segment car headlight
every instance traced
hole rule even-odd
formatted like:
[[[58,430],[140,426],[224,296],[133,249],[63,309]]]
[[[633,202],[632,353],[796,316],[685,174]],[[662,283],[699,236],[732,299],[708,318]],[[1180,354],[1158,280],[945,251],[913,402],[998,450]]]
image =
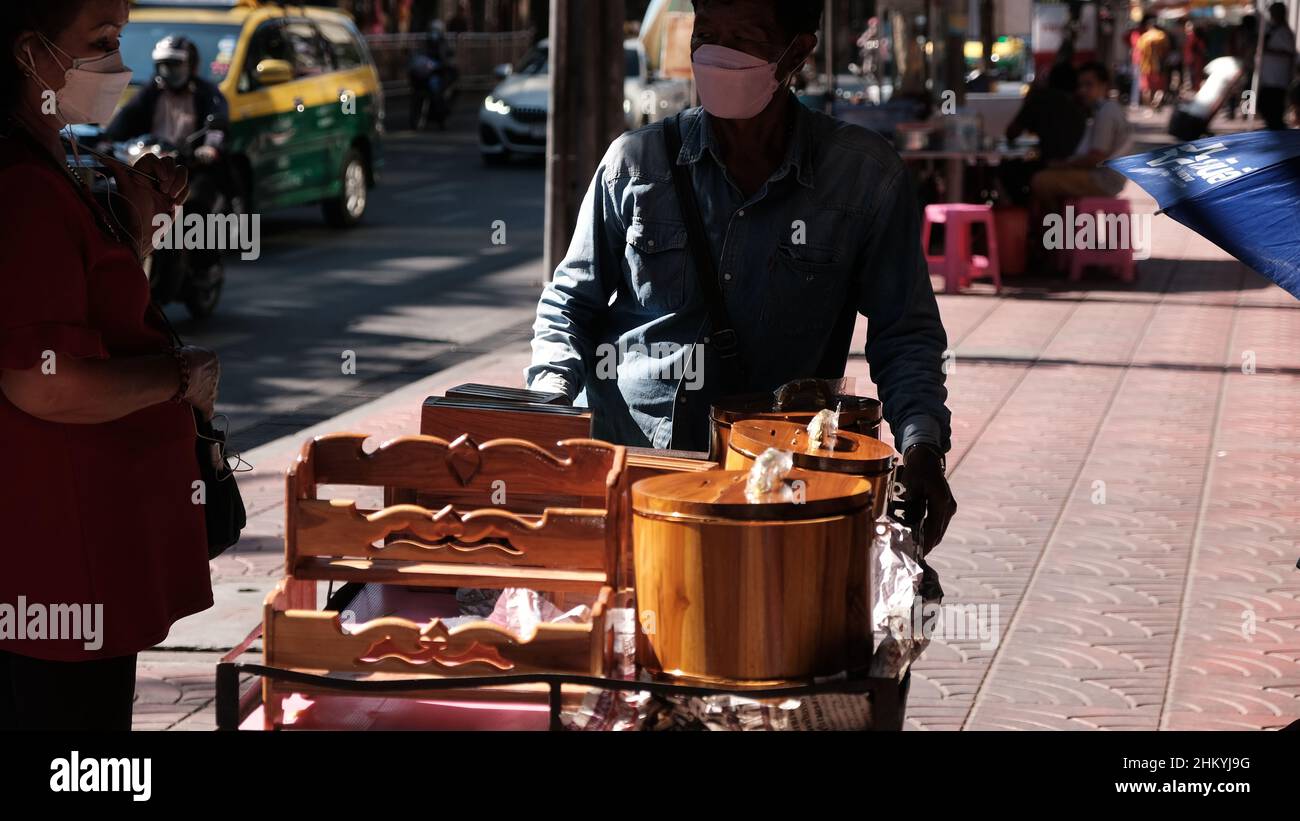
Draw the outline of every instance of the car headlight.
[[[490,112],[505,116],[509,115],[511,111],[511,107],[502,100],[491,95],[484,100],[484,108]]]

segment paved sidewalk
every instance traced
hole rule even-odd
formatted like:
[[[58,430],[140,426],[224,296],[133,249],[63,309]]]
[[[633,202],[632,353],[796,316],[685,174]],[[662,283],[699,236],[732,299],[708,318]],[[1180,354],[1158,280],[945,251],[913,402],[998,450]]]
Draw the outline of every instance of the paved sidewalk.
[[[1168,218],[1156,218],[1153,259],[1142,264],[1136,288],[1089,281],[1086,292],[1019,293],[1009,300],[978,296],[940,297],[957,365],[950,379],[954,427],[951,480],[960,508],[944,544],[933,555],[952,605],[985,605],[997,619],[1002,639],[992,648],[975,637],[937,641],[916,668],[908,724],[923,729],[1269,729],[1300,719],[1300,574],[1295,571],[1300,514],[1300,303]],[[1149,214],[1155,205],[1132,186],[1127,193]]]
[[[1272,729],[1300,719],[1300,546],[1300,303],[1166,217],[1154,219],[1154,258],[1140,264],[1136,287],[1094,278],[1073,290],[1058,281],[1011,280],[1000,298],[987,285],[939,299],[956,362],[949,382],[954,422],[951,480],[960,508],[943,545],[932,556],[952,606],[975,606],[996,622],[998,642],[948,635],[936,641],[916,668],[907,722],[912,729]],[[422,380],[369,405],[246,454],[256,469],[241,480],[250,511],[250,527],[240,548],[212,563],[218,606],[179,624],[160,651],[142,656],[136,724],[140,728],[199,729],[212,727],[212,671],[217,657],[259,621],[262,597],[281,574],[283,472],[308,435],[349,430],[387,437],[416,431],[422,398],[465,381],[518,384],[527,356],[526,339],[504,339],[500,350]],[[849,373],[870,390],[860,328]],[[1129,188],[1139,211],[1155,207],[1139,190]]]

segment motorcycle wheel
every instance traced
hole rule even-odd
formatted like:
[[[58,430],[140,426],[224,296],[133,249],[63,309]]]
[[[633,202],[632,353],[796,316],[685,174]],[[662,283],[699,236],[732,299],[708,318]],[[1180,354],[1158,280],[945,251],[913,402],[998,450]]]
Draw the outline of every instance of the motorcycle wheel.
[[[330,225],[337,228],[350,228],[359,223],[364,215],[368,202],[368,177],[363,157],[356,149],[352,149],[345,155],[341,170],[341,184],[342,190],[339,196],[324,202],[323,207],[325,218]]]
[[[184,301],[188,312],[193,319],[198,320],[206,319],[214,313],[220,298],[224,283],[224,264],[219,259],[209,269],[201,282],[196,273],[187,287]]]
[[[417,93],[413,93],[410,108],[410,126],[412,130],[418,132],[423,130],[426,125],[429,107],[429,100],[427,95]]]

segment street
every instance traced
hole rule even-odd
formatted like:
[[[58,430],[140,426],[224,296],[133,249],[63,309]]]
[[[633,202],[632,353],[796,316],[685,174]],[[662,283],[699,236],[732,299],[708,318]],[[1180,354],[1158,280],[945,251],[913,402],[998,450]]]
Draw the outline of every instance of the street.
[[[525,346],[541,283],[544,171],[541,162],[519,162],[506,167],[485,168],[479,159],[476,132],[477,97],[462,101],[446,132],[391,133],[385,144],[386,164],[362,225],[348,233],[329,229],[315,206],[263,215],[261,259],[244,262],[232,254],[227,260],[227,284],[215,316],[200,324],[189,320],[182,305],[172,305],[167,312],[186,342],[218,351],[223,368],[218,411],[228,416],[232,448],[246,451],[319,422],[517,337]],[[390,118],[401,126],[403,106],[390,101]],[[494,222],[504,223],[505,244],[494,244]],[[344,373],[347,351],[355,352],[355,373]]]

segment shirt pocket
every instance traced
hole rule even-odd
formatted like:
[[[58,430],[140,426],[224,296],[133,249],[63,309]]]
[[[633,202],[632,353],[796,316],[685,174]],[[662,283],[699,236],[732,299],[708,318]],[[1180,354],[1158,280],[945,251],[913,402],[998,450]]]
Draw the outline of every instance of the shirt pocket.
[[[768,285],[764,299],[763,318],[765,327],[781,335],[805,335],[832,328],[842,307],[846,264],[841,250],[830,246],[780,243],[770,259]]]
[[[685,226],[680,223],[665,221],[647,221],[636,218],[628,229],[626,235],[625,258],[629,286],[638,304],[646,309],[661,312],[669,312],[681,309],[684,303],[687,253],[687,240]]]

